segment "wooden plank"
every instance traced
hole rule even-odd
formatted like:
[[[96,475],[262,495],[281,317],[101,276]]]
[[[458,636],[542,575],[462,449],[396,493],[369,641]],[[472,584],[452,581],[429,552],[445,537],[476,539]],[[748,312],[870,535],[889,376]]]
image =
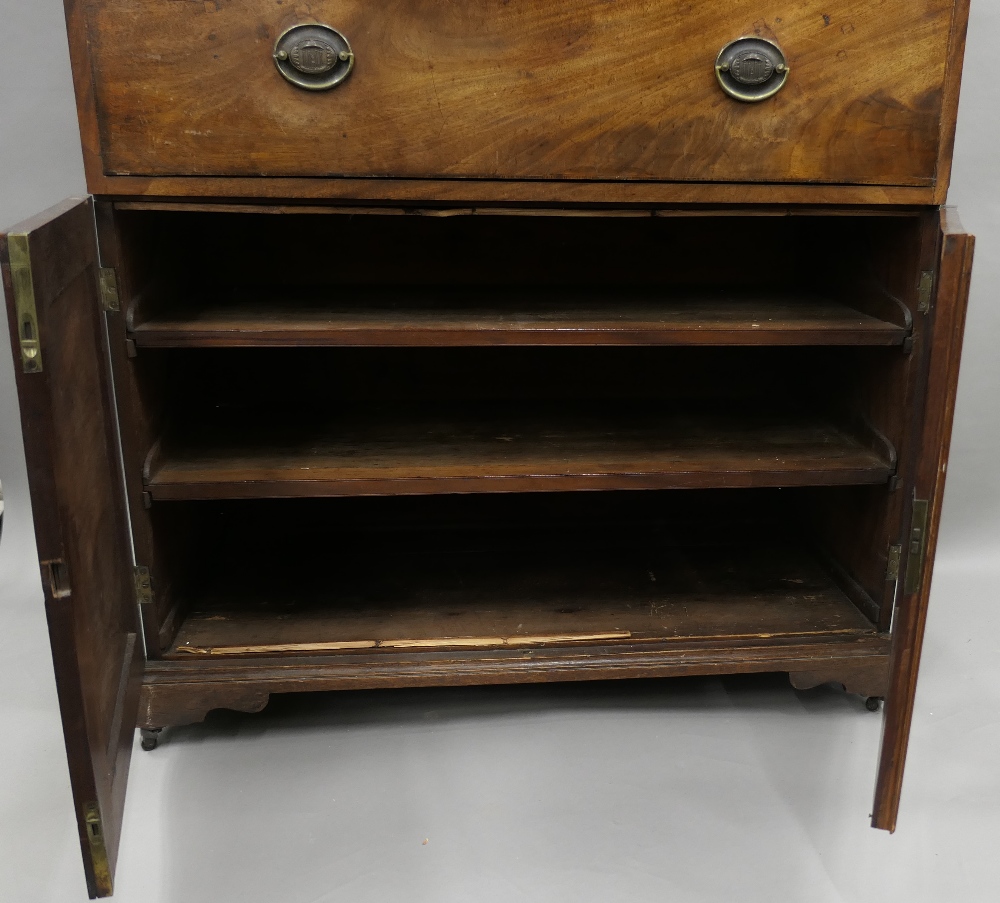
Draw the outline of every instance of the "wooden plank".
[[[810,295],[714,293],[677,296],[677,292],[498,289],[413,288],[392,290],[353,287],[295,294],[273,290],[233,290],[152,302],[148,318],[141,307],[134,313],[132,336],[139,347],[374,346],[587,345],[901,345],[907,333],[903,327],[874,318],[835,300]]]
[[[181,202],[185,199],[231,199],[237,202],[250,198],[338,203],[370,203],[462,206],[481,205],[589,206],[594,207],[713,205],[839,205],[885,207],[927,205],[935,203],[937,188],[881,185],[799,184],[775,183],[762,184],[697,182],[641,182],[607,181],[420,179],[224,178],[194,176],[148,177],[108,175],[94,168],[86,170],[88,191],[104,197],[161,199],[167,202]]]
[[[314,424],[303,416],[265,422],[246,411],[212,413],[210,422],[178,424],[151,452],[145,467],[145,486],[154,499],[184,499],[617,489],[875,484],[887,481],[893,465],[859,439],[817,414],[730,409],[698,411],[652,402],[642,407],[617,402],[519,408],[488,403],[440,409],[372,404],[333,412]]]

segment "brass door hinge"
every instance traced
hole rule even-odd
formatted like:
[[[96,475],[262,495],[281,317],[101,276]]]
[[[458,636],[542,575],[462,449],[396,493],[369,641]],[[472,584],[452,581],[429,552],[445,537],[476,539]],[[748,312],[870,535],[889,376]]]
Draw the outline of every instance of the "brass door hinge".
[[[898,580],[900,569],[902,546],[901,544],[896,544],[889,547],[888,554],[888,560],[886,574],[886,582],[892,583]]]
[[[933,293],[935,274],[933,271],[923,271],[920,276],[918,284],[918,300],[917,311],[923,313],[928,313],[930,310]]]
[[[43,370],[37,318],[35,295],[31,265],[29,243],[29,235],[25,233],[9,233],[8,238],[8,248],[22,366],[25,373],[35,373]]]
[[[84,806],[84,819],[93,867],[96,888],[100,896],[110,896],[113,891],[111,871],[106,848],[104,831],[99,807],[96,802],[87,802]]]
[[[120,311],[120,301],[118,291],[116,271],[112,268],[104,267],[100,267],[99,272],[100,296],[101,306],[104,311]]]
[[[134,578],[135,584],[136,600],[140,607],[153,602],[153,594],[150,571],[148,567],[140,566],[134,567]]]
[[[909,594],[917,592],[920,588],[922,580],[922,574],[926,552],[929,505],[927,500],[914,499],[908,546],[908,551],[904,587],[904,593]]]

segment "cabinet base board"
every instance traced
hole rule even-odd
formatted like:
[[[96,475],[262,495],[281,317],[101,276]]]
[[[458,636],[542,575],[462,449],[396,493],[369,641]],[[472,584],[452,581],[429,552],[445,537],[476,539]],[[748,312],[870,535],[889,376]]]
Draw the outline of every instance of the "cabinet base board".
[[[473,685],[777,672],[788,672],[793,686],[803,690],[829,682],[842,684],[848,692],[871,697],[885,696],[889,679],[889,636],[875,633],[866,637],[818,637],[803,641],[660,644],[638,648],[587,647],[449,652],[408,652],[396,654],[342,654],[304,658],[239,659],[149,662],[144,676],[137,727],[151,729],[197,723],[215,708],[257,713],[266,706],[271,694],[354,689]]]

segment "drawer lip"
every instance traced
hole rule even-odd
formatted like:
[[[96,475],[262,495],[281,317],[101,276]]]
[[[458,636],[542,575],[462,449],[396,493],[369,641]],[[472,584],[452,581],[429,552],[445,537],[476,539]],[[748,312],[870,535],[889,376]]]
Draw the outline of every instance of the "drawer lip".
[[[897,120],[884,128],[875,124],[881,113],[872,113],[867,122],[861,118],[864,135],[858,138],[857,158],[867,157],[866,147],[879,159],[919,157],[910,167],[897,168],[896,177],[879,162],[843,163],[851,155],[839,154],[840,163],[827,167],[831,179],[823,180],[824,164],[818,168],[815,161],[799,172],[774,157],[760,167],[740,165],[727,174],[729,163],[706,171],[707,177],[703,180],[683,161],[679,171],[671,172],[674,163],[661,163],[657,155],[643,163],[628,150],[606,164],[601,156],[599,164],[576,159],[577,151],[556,150],[552,164],[542,158],[540,171],[531,172],[535,165],[529,161],[511,164],[509,171],[501,153],[497,172],[489,172],[476,159],[475,147],[466,159],[460,152],[423,143],[423,150],[409,150],[401,159],[405,165],[401,168],[388,158],[373,166],[357,165],[359,158],[356,151],[349,151],[343,165],[331,168],[325,160],[313,159],[303,150],[303,157],[285,147],[276,163],[269,164],[266,160],[234,167],[246,171],[247,175],[237,175],[219,154],[227,143],[200,146],[206,155],[198,167],[188,172],[183,161],[179,166],[169,166],[169,153],[158,160],[133,154],[141,149],[138,145],[122,157],[121,150],[133,139],[108,123],[106,89],[97,87],[107,78],[100,46],[106,26],[96,20],[107,3],[87,4],[78,1],[66,3],[68,14],[75,17],[89,34],[89,39],[71,27],[75,71],[77,76],[79,105],[87,155],[88,181],[94,194],[146,193],[152,182],[165,179],[175,184],[180,179],[199,182],[173,188],[181,195],[204,196],[213,191],[229,198],[237,193],[256,194],[257,189],[228,184],[250,180],[250,184],[273,180],[319,180],[325,183],[325,196],[340,192],[336,184],[344,180],[354,184],[350,191],[358,192],[360,182],[390,182],[395,186],[416,181],[427,181],[425,194],[435,191],[453,195],[447,184],[453,181],[481,183],[489,185],[516,183],[521,196],[526,197],[535,181],[542,181],[564,194],[577,192],[580,186],[586,186],[589,203],[596,199],[591,186],[605,187],[606,195],[614,195],[621,181],[634,186],[640,192],[648,191],[652,197],[665,198],[672,188],[690,186],[696,195],[704,186],[748,187],[779,186],[789,202],[795,189],[820,186],[839,187],[871,186],[875,190],[865,202],[878,204],[888,202],[878,196],[878,191],[886,191],[902,203],[938,203],[942,202],[949,170],[949,160],[954,132],[954,120],[969,0],[927,2],[921,15],[914,15],[915,25],[897,11],[889,11],[924,41],[924,49],[933,52],[929,67],[935,74],[910,80],[899,90],[900,103],[896,104],[887,95],[879,102],[874,94],[869,98],[877,108],[884,102],[886,109],[896,109]],[[315,196],[314,192],[301,184],[287,188],[291,197]],[[803,126],[799,109],[799,122],[785,139],[779,139],[777,143],[794,144]],[[626,128],[621,134],[626,141],[636,125],[633,111],[626,116]],[[558,139],[565,145],[567,136],[574,135],[577,124],[572,114],[571,121]],[[920,189],[923,193],[909,200],[900,200],[900,188]],[[667,136],[668,158],[677,161],[677,139]],[[863,12],[845,4],[840,17],[852,16],[864,18]],[[889,144],[874,136],[887,134],[906,135],[912,125],[914,131],[909,138],[886,139]],[[524,119],[531,129],[540,128],[546,117]],[[871,19],[865,24],[858,18],[858,31],[872,32]],[[831,54],[843,39],[827,38]],[[146,188],[125,184],[121,180],[138,179]],[[183,53],[175,64],[181,68],[190,65]],[[811,140],[817,153],[823,145],[814,133]],[[865,106],[865,88],[858,96],[856,106]],[[897,146],[901,140],[911,149],[902,154]],[[756,179],[754,169],[761,173],[769,173],[769,178]],[[592,137],[603,140],[602,132],[591,129]],[[811,58],[811,70],[825,68]],[[480,194],[477,186],[466,193],[471,197]],[[925,95],[919,93],[930,84],[937,85]],[[192,154],[180,154],[175,160],[186,161]],[[94,54],[93,67],[88,56],[88,46]],[[795,151],[808,161],[809,147],[803,153]],[[651,165],[655,175],[641,173]],[[117,143],[117,149],[107,141],[112,135]],[[788,23],[777,27],[780,32],[791,27]],[[379,192],[370,188],[365,192],[371,197]],[[626,191],[621,194],[635,196],[636,190]],[[269,117],[260,120],[269,129]],[[372,171],[386,170],[383,175],[373,175]],[[682,189],[674,195],[693,194]],[[200,180],[211,180],[212,184],[200,185]],[[917,129],[914,117],[918,117],[922,123]],[[131,154],[132,163],[121,165]],[[170,175],[177,170],[185,171],[183,175]],[[895,149],[886,157],[890,143]],[[616,147],[617,136],[608,147]],[[812,12],[811,7],[799,17]],[[814,88],[816,76],[814,71],[812,78]],[[463,172],[452,172],[457,166]],[[879,180],[879,173],[884,174],[884,180]],[[802,40],[801,27],[797,39]],[[773,179],[786,174],[788,178]],[[143,111],[132,110],[137,116]],[[293,97],[288,102],[293,103],[298,99]],[[620,172],[620,182],[614,176]],[[407,16],[413,11],[403,10]],[[876,143],[884,144],[878,150]]]
[[[197,199],[227,201],[307,201],[431,204],[454,207],[494,205],[528,205],[572,207],[678,207],[688,205],[729,205],[881,207],[939,206],[946,201],[947,185],[936,181],[925,186],[878,185],[828,183],[758,183],[517,180],[362,179],[307,177],[221,177],[179,176],[169,177],[109,176],[100,171],[87,170],[88,192],[100,198],[130,200],[141,198],[174,201]]]

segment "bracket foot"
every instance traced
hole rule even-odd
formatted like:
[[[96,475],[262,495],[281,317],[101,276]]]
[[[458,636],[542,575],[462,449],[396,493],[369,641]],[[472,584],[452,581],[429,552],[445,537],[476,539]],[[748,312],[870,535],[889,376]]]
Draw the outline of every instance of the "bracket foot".
[[[159,738],[162,728],[154,728],[150,729],[144,728],[140,728],[140,739],[141,748],[145,751],[152,751],[158,746]]]

